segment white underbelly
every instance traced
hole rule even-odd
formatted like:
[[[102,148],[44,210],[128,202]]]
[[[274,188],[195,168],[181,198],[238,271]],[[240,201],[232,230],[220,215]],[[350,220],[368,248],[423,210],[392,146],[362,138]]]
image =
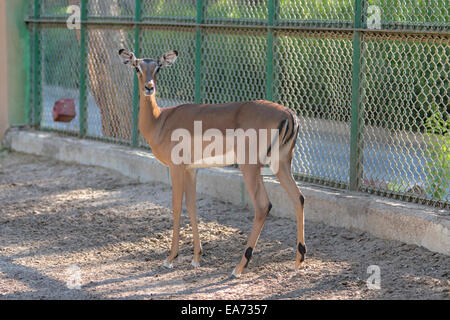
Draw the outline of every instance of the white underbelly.
[[[198,168],[219,167],[233,165],[236,161],[234,150],[230,150],[226,154],[215,156],[200,159],[200,160],[195,161],[187,166],[189,168]]]

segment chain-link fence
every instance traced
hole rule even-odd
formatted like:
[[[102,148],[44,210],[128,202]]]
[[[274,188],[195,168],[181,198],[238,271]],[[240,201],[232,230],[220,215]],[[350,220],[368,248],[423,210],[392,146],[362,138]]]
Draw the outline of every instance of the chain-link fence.
[[[296,111],[301,124],[293,167],[298,179],[448,208],[450,201],[449,79],[449,0],[322,0],[318,1],[292,0],[32,0],[28,20],[31,36],[31,118],[34,125],[42,129],[129,144],[135,147],[149,147],[137,130],[138,92],[136,78],[128,68],[123,68],[116,51],[123,47],[135,51],[139,57],[159,58],[166,51],[174,49],[180,53],[175,66],[162,72],[159,79],[157,97],[160,106],[164,107],[186,103],[215,103],[256,99],[266,99],[280,103]],[[51,113],[54,102],[63,98],[74,98],[78,115],[68,124],[52,122]],[[67,19],[75,21],[81,20],[80,28],[68,29]]]

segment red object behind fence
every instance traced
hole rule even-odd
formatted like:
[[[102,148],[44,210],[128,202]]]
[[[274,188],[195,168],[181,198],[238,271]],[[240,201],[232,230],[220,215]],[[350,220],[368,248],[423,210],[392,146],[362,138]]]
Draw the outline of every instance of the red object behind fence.
[[[76,115],[74,99],[63,99],[56,101],[52,112],[54,121],[63,122],[70,122]]]

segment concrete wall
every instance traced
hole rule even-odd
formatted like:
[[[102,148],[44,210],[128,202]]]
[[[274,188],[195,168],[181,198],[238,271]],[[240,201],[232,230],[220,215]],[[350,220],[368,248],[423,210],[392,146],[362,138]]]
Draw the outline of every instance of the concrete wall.
[[[30,1],[26,0],[1,0],[0,3],[0,140],[9,125],[21,125],[28,122],[27,113],[27,103],[29,100],[30,76],[29,72],[30,68],[30,49],[29,42],[30,36],[26,25],[24,21],[29,9]]]

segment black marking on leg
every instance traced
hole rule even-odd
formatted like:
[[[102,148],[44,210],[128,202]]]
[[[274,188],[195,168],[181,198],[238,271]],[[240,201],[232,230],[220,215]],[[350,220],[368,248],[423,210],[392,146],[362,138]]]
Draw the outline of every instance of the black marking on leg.
[[[305,255],[307,251],[306,246],[299,242],[298,245],[298,250],[302,257],[301,256],[300,262],[303,262],[305,258]]]
[[[305,200],[305,199],[303,195],[300,195],[300,201],[303,207]]]
[[[244,255],[247,260],[246,264],[245,264],[244,268],[246,268],[252,257],[252,253],[253,249],[250,247],[249,246],[246,250]]]
[[[286,138],[286,140],[282,140],[285,142],[290,141],[290,140],[294,134],[295,132],[295,123],[294,116],[292,111],[290,111],[289,114],[291,118],[292,124],[293,122],[293,127],[291,132],[290,133],[289,137]],[[289,125],[289,122],[288,123]],[[286,131],[287,133],[287,130]]]
[[[278,130],[280,133],[282,129],[285,123],[286,123],[286,128],[284,134],[284,135],[281,140],[283,144],[284,144],[286,140],[285,139],[287,134],[289,130],[289,120],[285,119],[286,120],[283,120],[280,124],[278,128]]]
[[[269,206],[267,211],[266,216],[268,215],[272,208],[272,206],[271,202],[269,202]]]
[[[270,156],[272,146],[270,145],[269,145],[267,153],[267,156]]]
[[[289,125],[289,121],[286,119],[281,121],[277,129],[279,134],[280,134],[283,127],[284,127],[285,123],[287,123],[286,128],[284,135],[284,138],[283,136],[282,141],[284,141],[284,139],[287,133]],[[266,155],[269,156],[270,156],[271,151],[272,147],[272,145],[274,142],[273,140],[272,142],[269,146]]]

